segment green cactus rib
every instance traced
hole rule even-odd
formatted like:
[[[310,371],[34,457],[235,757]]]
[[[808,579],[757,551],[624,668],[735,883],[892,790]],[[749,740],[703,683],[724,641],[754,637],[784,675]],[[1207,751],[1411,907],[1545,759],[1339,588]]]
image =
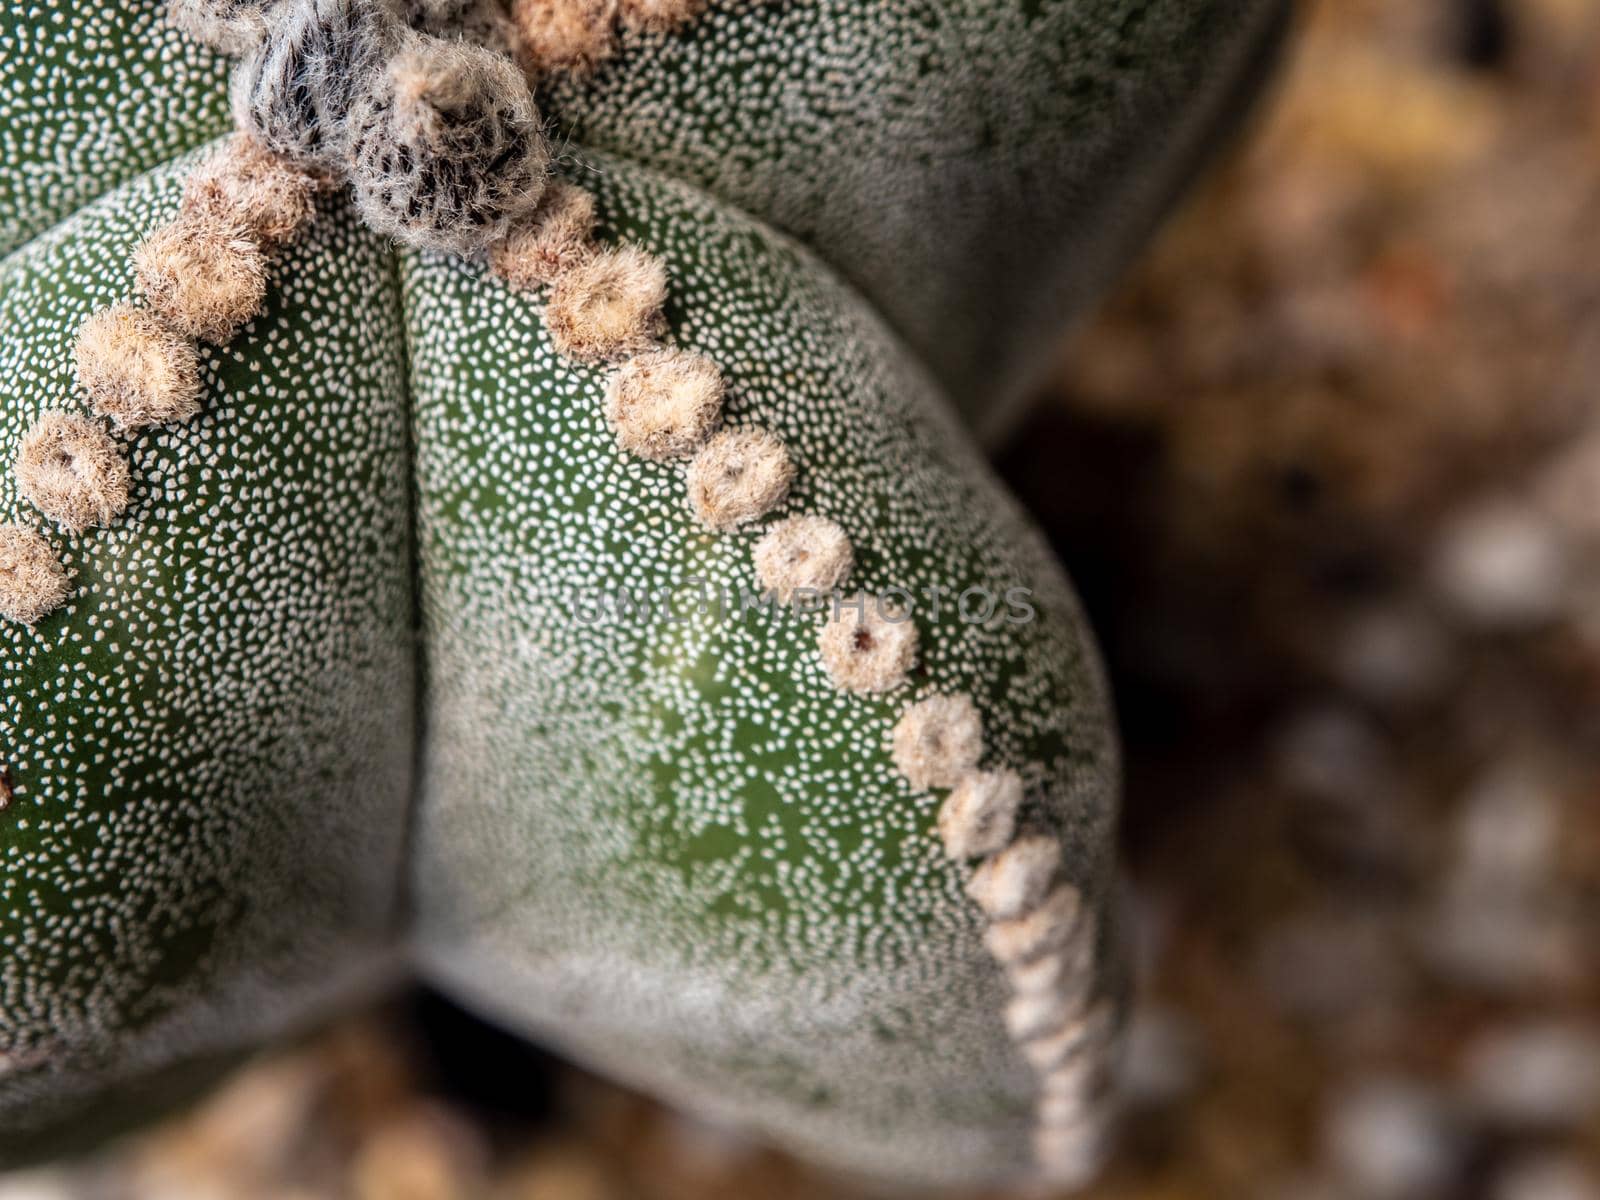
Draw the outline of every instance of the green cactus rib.
[[[162,19],[161,0],[108,0],[104,3],[72,4],[65,0],[36,3],[8,0],[0,6],[0,99],[5,119],[0,121],[0,255],[7,254],[118,185],[231,129],[227,98],[229,60],[197,46]]]
[[[878,308],[986,438],[1007,430],[1070,319],[1086,309],[1133,252],[1219,134],[1232,127],[1283,34],[1290,5],[1283,0],[862,0],[730,0],[713,6],[679,34],[631,39],[622,58],[550,88],[549,104],[579,141],[691,182],[811,246]]]
[[[1006,990],[981,941],[982,920],[933,832],[938,799],[912,789],[889,760],[889,730],[908,701],[935,692],[966,692],[980,705],[993,762],[1029,766],[1030,818],[1061,834],[1068,878],[1098,901],[1109,881],[1114,763],[1102,685],[1074,602],[1047,550],[999,490],[932,382],[868,308],[808,251],[689,188],[606,156],[590,155],[606,240],[635,241],[667,261],[675,341],[720,363],[729,385],[728,424],[765,426],[783,438],[801,472],[782,515],[817,512],[849,529],[859,554],[851,586],[918,596],[922,667],[911,687],[874,699],[840,693],[825,676],[816,646],[822,616],[696,612],[696,582],[755,588],[751,551],[760,533],[710,534],[688,512],[679,468],[642,462],[619,449],[602,415],[606,371],[571,365],[550,350],[538,307],[466,264],[435,256],[402,256],[418,446],[419,557],[430,728],[412,876],[421,961],[458,996],[626,1077],[834,1160],[895,1177],[982,1177],[1026,1160],[1033,1085],[1000,1021]],[[996,596],[1027,588],[1037,621],[962,623],[955,599],[968,587]],[[582,601],[626,595],[637,601],[673,597],[676,613],[586,622]],[[936,620],[924,600],[938,587],[947,598]]]
[[[133,444],[134,502],[112,528],[54,540],[76,585],[68,605],[36,626],[0,625],[0,747],[16,785],[0,827],[0,1162],[39,1150],[92,1099],[186,1060],[224,1057],[394,977],[397,890],[414,752],[415,667],[404,344],[393,265],[386,245],[333,208],[287,259],[268,309],[247,337],[204,354],[208,407],[195,421],[145,434]],[[129,248],[177,208],[186,159],[131,181],[0,261],[0,457],[9,462],[24,432],[45,409],[79,410],[70,347],[83,318],[130,293]],[[39,525],[8,472],[0,491],[0,519]]]

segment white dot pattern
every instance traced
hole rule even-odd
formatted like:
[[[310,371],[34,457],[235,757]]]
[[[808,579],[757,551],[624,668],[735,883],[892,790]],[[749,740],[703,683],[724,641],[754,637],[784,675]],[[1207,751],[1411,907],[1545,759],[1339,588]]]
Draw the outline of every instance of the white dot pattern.
[[[995,761],[1029,765],[1027,813],[1061,834],[1068,877],[1098,899],[1108,882],[1114,768],[1098,671],[1079,637],[1079,611],[1044,546],[998,490],[935,389],[867,310],[806,252],[683,186],[600,157],[593,178],[608,238],[634,240],[667,262],[676,341],[717,361],[727,380],[729,426],[764,425],[783,438],[801,469],[790,501],[771,516],[825,512],[853,533],[859,552],[852,587],[947,591],[940,619],[921,613],[924,670],[895,698],[849,697],[826,679],[815,644],[822,617],[693,615],[691,580],[755,588],[750,548],[762,530],[710,534],[693,519],[677,465],[645,463],[619,449],[603,415],[607,371],[564,361],[552,351],[537,304],[461,261],[408,254],[402,258],[417,418],[420,558],[431,728],[413,874],[424,962],[460,996],[625,1078],[837,1162],[909,1178],[974,1179],[1025,1166],[1035,1085],[1002,1024],[1007,989],[982,944],[982,917],[961,889],[970,870],[945,859],[935,829],[937,798],[913,791],[889,761],[889,731],[906,701],[939,691],[972,694],[984,712]],[[1038,621],[960,623],[954,596],[966,588],[1031,588]],[[671,592],[684,619],[584,620],[586,600],[625,592],[638,602]]]
[[[224,348],[202,350],[207,411],[187,424],[150,431],[130,444],[135,494],[124,519],[60,542],[65,567],[75,575],[73,598],[34,628],[0,622],[0,761],[16,784],[13,803],[0,815],[0,1162],[95,1090],[129,1083],[172,1061],[228,1052],[290,1025],[367,980],[389,958],[414,745],[414,670],[403,345],[393,264],[384,244],[330,207],[280,266],[266,313]],[[87,315],[130,294],[129,250],[144,232],[177,211],[186,160],[127,184],[0,263],[0,461],[7,462],[40,411],[86,407],[73,381],[72,336]],[[0,519],[40,524],[7,471],[0,479]]]
[[[973,417],[995,421],[1053,350],[1066,319],[1087,304],[1132,251],[1217,128],[1238,104],[1237,83],[1281,29],[1286,0],[716,0],[686,28],[673,34],[624,34],[621,54],[592,75],[554,86],[549,109],[571,124],[578,143],[617,153],[694,183],[810,244],[874,302]]]
[[[0,0],[0,256],[128,179],[224,132],[229,126],[226,95],[228,60],[191,42],[163,20],[163,0]]]

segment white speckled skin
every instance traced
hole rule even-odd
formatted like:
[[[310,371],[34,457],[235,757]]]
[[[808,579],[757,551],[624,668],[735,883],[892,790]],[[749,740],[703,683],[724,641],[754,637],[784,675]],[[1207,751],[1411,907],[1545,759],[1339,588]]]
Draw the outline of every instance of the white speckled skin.
[[[404,351],[391,255],[341,204],[329,207],[279,270],[267,312],[227,348],[202,350],[208,410],[191,423],[150,431],[129,444],[136,488],[129,513],[110,528],[70,538],[48,531],[74,578],[74,599],[34,628],[0,621],[0,759],[15,781],[15,800],[0,816],[0,1161],[45,1150],[91,1097],[129,1081],[143,1110],[153,1107],[148,1076],[173,1065],[235,1053],[392,975],[401,856],[414,751],[414,676]],[[0,461],[9,464],[23,432],[45,408],[83,409],[73,383],[72,334],[91,312],[129,294],[129,246],[178,208],[186,160],[136,179],[0,260]],[[44,527],[7,472],[0,479],[0,518]]]
[[[0,623],[0,759],[18,785],[0,831],[0,1164],[147,1113],[220,1062],[389,978],[400,952],[466,1002],[689,1107],[744,1123],[825,1161],[896,1179],[975,1182],[1025,1171],[1038,1088],[1003,1026],[1008,985],[982,945],[983,921],[934,831],[939,795],[913,792],[889,760],[889,732],[906,702],[936,692],[971,694],[983,715],[990,765],[1023,771],[1023,822],[1061,837],[1064,869],[1105,932],[1116,760],[1103,685],[1074,600],[1045,546],[997,487],[932,377],[835,268],[855,268],[887,304],[873,261],[917,262],[936,308],[956,278],[983,310],[997,305],[962,264],[983,259],[971,208],[949,207],[949,259],[927,255],[930,176],[1014,199],[1016,140],[980,170],[966,161],[990,135],[930,141],[938,89],[899,75],[920,8],[893,0],[879,25],[829,0],[715,8],[679,48],[644,34],[558,117],[614,141],[656,111],[655,88],[697,86],[738,100],[684,107],[640,154],[670,161],[722,197],[616,156],[573,148],[571,176],[597,193],[604,240],[637,242],[667,263],[673,341],[713,357],[729,381],[728,424],[770,427],[800,464],[792,496],[770,519],[808,511],[838,520],[856,547],[852,589],[908,588],[917,599],[923,664],[900,693],[861,698],[830,687],[816,653],[820,614],[584,622],[581,599],[673,589],[753,587],[752,546],[767,522],[719,535],[694,521],[678,466],[642,462],[618,450],[603,416],[606,371],[554,354],[537,303],[470,263],[397,250],[359,228],[341,195],[275,270],[268,311],[223,349],[206,348],[207,411],[133,442],[134,506],[112,529],[52,540],[75,577],[76,598],[33,630]],[[158,0],[0,2],[0,463],[43,408],[72,407],[71,335],[88,313],[129,294],[128,250],[177,207],[185,150],[225,130],[226,65],[158,23]],[[1139,30],[1206,27],[1183,70],[1153,72],[1168,107],[1128,109],[1162,125],[1214,55],[1226,74],[1259,6],[1242,0],[962,0],[929,25],[931,70],[978,10],[1090,21],[1067,57],[1108,53],[1126,81],[1140,70],[1114,49]],[[1014,26],[1001,19],[949,74],[948,117],[964,130]],[[923,167],[884,171],[874,234],[858,165],[831,156],[887,135]],[[793,64],[723,68],[764,22]],[[952,598],[971,586],[998,595],[998,616],[963,624]],[[804,190],[831,176],[840,184],[837,240]],[[1127,160],[1174,162],[1190,139],[1150,136]],[[0,519],[39,520],[1,480]],[[771,228],[766,216],[806,234],[835,266]],[[753,104],[769,141],[733,139]],[[1008,624],[1014,586],[1037,619]],[[1106,166],[1106,185],[1161,175]]]
[[[1250,95],[1283,32],[1287,0],[787,0],[717,0],[680,34],[626,32],[620,55],[587,80],[559,83],[543,104],[564,135],[692,182],[809,244],[872,300],[931,367],[983,437],[1003,433],[1068,319],[1091,304]],[[225,104],[215,86],[226,66],[155,21],[158,0],[109,0],[72,20],[95,25],[94,49],[62,56],[64,66],[90,68],[89,95],[66,97],[83,76],[36,70],[56,42],[42,21],[0,22],[0,97],[23,93],[37,115],[0,131],[0,252],[18,235],[186,145],[190,127],[221,133]],[[55,125],[44,116],[70,105],[89,118],[77,126]]]
[[[0,10],[0,256],[140,172],[167,161],[231,127],[227,109],[228,60],[202,48],[163,21],[161,0],[112,0],[86,5],[67,0],[4,0]]]
[[[828,682],[815,645],[822,615],[692,615],[695,578],[755,589],[751,550],[762,529],[710,534],[693,519],[677,466],[643,462],[618,450],[603,415],[606,372],[556,358],[533,305],[466,263],[408,255],[403,263],[417,419],[420,554],[430,729],[413,873],[418,943],[429,969],[459,996],[616,1074],[840,1164],[895,1178],[984,1180],[1024,1166],[1033,1084],[1005,1035],[1002,975],[982,947],[980,916],[938,843],[935,795],[912,790],[889,760],[890,727],[906,702],[934,692],[967,692],[980,704],[993,761],[1028,765],[1028,816],[1059,831],[1069,854],[1064,876],[1099,898],[1109,878],[1115,766],[1102,685],[1073,598],[1042,543],[995,484],[935,386],[867,307],[808,252],[687,186],[593,155],[604,232],[661,254],[672,275],[676,341],[719,362],[729,385],[728,424],[762,424],[782,437],[803,469],[788,502],[770,517],[821,512],[850,530],[860,553],[852,587],[909,589],[918,599],[923,665],[909,686],[885,697],[853,697]],[[639,600],[673,594],[684,619],[583,620],[581,601],[626,590]],[[999,613],[986,625],[961,623],[954,596],[970,586],[994,593]],[[1028,587],[1036,621],[1007,624],[1004,594]],[[922,599],[938,586],[947,594],[937,619]]]
[[[575,138],[697,184],[810,245],[879,307],[985,437],[1004,432],[1070,318],[1091,303],[1136,247],[1220,132],[1230,127],[1272,56],[1291,6],[1284,0],[718,0],[683,33],[627,35],[622,55],[588,79],[556,85],[547,106],[572,122]]]

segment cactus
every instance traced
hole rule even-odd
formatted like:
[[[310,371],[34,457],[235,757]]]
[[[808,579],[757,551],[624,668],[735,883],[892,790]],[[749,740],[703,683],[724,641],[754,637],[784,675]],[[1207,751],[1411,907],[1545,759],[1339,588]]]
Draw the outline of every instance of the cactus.
[[[913,344],[952,338],[941,373],[960,386],[964,337],[947,286],[990,237],[992,285],[1015,274],[1013,238],[1047,240],[1063,217],[1010,212],[1059,162],[1059,58],[1080,44],[1118,66],[1065,109],[1118,168],[1090,209],[1157,175],[1128,142],[1186,93],[1200,111],[1236,77],[1268,4],[971,4],[915,22],[830,3],[771,5],[521,0],[511,8],[421,0],[176,0],[169,26],[149,4],[36,7],[0,2],[0,113],[42,114],[0,131],[0,459],[0,672],[0,1164],[91,1141],[184,1098],[250,1049],[417,974],[494,1018],[705,1115],[732,1120],[833,1165],[893,1179],[983,1182],[1040,1168],[1071,1181],[1093,1168],[1111,1106],[1104,1079],[1120,977],[1109,899],[1116,762],[1103,682],[1075,600],[1041,540],[1001,490]],[[792,152],[820,133],[830,155],[879,113],[877,137],[967,116],[977,88],[1003,113],[1040,121],[1037,161],[1009,125],[992,159],[975,159],[967,130],[883,162],[882,195],[928,204],[959,189],[981,206],[857,222],[866,175],[842,189],[838,226],[811,212]],[[804,77],[827,42],[864,74],[787,131],[760,69],[726,65],[736,44]],[[967,306],[972,321],[1083,283],[1042,257],[1033,286]],[[1145,73],[1130,50],[1186,31],[1207,33]],[[1001,96],[985,72],[1009,49],[1019,57]],[[596,144],[549,145],[550,115]],[[741,96],[725,110],[689,101],[690,87]],[[910,63],[918,80],[916,107],[892,115]],[[1182,159],[1195,131],[1167,131],[1163,160]],[[928,307],[900,288],[908,265],[928,282]],[[1106,95],[1157,93],[1108,119]],[[1112,242],[1134,213],[1098,226]]]

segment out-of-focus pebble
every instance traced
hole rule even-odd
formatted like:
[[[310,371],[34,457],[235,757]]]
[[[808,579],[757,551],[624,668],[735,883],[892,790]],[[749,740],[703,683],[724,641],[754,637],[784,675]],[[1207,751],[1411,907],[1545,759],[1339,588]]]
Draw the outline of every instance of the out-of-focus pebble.
[[[622,1200],[617,1182],[591,1148],[578,1143],[558,1143],[540,1147],[510,1170],[501,1187],[495,1193],[497,1200]]]
[[[1417,1200],[1447,1194],[1462,1170],[1466,1144],[1458,1124],[1442,1099],[1428,1088],[1405,1079],[1376,1077],[1360,1080],[1334,1096],[1325,1114],[1323,1145],[1330,1166],[1362,1200]]]
[[[1577,1130],[1600,1115],[1600,1026],[1568,1022],[1550,1021],[1490,1031],[1468,1047],[1462,1067],[1463,1089],[1476,1113],[1489,1121],[1516,1129]]]
[[[1464,798],[1456,823],[1453,869],[1486,886],[1498,886],[1510,890],[1529,891],[1546,882],[1551,871],[1559,832],[1559,813],[1554,782],[1529,763],[1513,761],[1488,772],[1472,786]]]
[[[1198,1086],[1203,1065],[1201,1035],[1182,1014],[1169,1008],[1146,1005],[1136,1010],[1128,1025],[1123,1041],[1119,1074],[1122,1096],[1132,1106],[1156,1107],[1180,1102]]]
[[[1325,1172],[1302,1171],[1273,1179],[1262,1185],[1251,1200],[1355,1200],[1351,1191],[1341,1181]]]
[[[1547,513],[1573,535],[1600,541],[1600,431],[1593,431],[1565,448],[1542,471],[1534,485],[1534,494]]]
[[[488,1154],[478,1131],[453,1111],[430,1105],[418,1105],[413,1111],[399,1115],[369,1135],[358,1150],[349,1170],[349,1187],[353,1200],[466,1200],[480,1189]]]
[[[1430,969],[1452,984],[1501,996],[1529,995],[1544,989],[1574,985],[1584,972],[1582,937],[1558,909],[1499,889],[1478,886],[1474,878],[1452,878],[1435,901],[1421,913],[1417,926],[1419,954]]]
[[[1275,766],[1282,785],[1312,798],[1330,800],[1379,797],[1392,786],[1390,760],[1382,737],[1369,721],[1353,710],[1340,707],[1319,707],[1300,713],[1283,729],[1276,743]]]
[[[1454,515],[1435,547],[1431,573],[1437,592],[1453,613],[1472,626],[1494,630],[1526,628],[1549,620],[1560,611],[1569,572],[1568,555],[1554,524],[1535,508],[1512,500],[1492,500]]]
[[[11,1173],[0,1175],[0,1200],[77,1200],[85,1195],[74,1176],[75,1172],[50,1170],[42,1170]]]
[[[1361,1010],[1369,1012],[1400,994],[1405,976],[1388,932],[1380,923],[1339,912],[1312,912],[1284,918],[1271,927],[1258,945],[1254,961],[1255,977],[1286,1014],[1300,1018],[1326,1020],[1347,1017]]]
[[[1420,611],[1397,606],[1375,608],[1356,617],[1344,632],[1335,650],[1334,665],[1343,683],[1361,697],[1377,705],[1396,706],[1414,703],[1437,694],[1448,679],[1452,656],[1449,640],[1437,622]]]

